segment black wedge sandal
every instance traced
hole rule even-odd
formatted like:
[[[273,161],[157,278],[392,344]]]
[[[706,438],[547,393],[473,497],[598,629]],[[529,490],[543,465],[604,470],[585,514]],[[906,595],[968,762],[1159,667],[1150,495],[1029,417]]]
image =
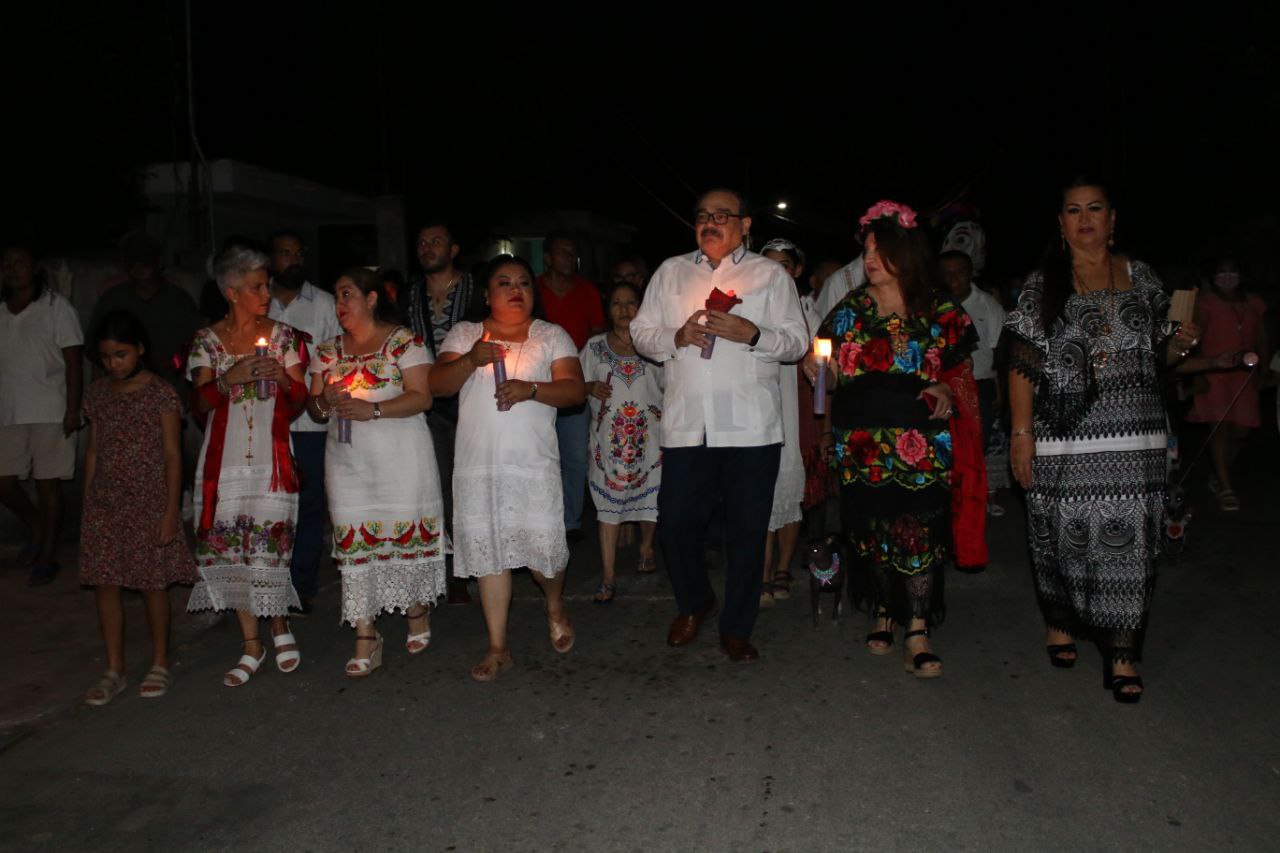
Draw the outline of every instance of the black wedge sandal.
[[[941,658],[930,652],[915,653],[910,659],[904,659],[905,671],[913,675],[917,678],[936,678],[942,674]],[[904,633],[904,647],[905,649],[908,639],[914,636],[929,636],[929,630],[925,629],[909,630]],[[925,668],[926,665],[935,662],[940,665],[935,668]]]
[[[1075,643],[1068,643],[1064,644],[1047,644],[1046,649],[1051,665],[1056,668],[1068,669],[1074,667],[1078,656],[1078,651]],[[1068,654],[1072,657],[1063,657]]]
[[[889,628],[885,630],[873,631],[868,633],[865,640],[869,652],[874,655],[881,656],[891,653],[894,642],[894,635],[892,623],[886,611],[882,611],[873,617],[876,621],[885,620],[889,622]],[[883,646],[873,646],[872,643],[883,643]]]
[[[1143,679],[1139,676],[1119,676],[1114,674],[1112,667],[1109,663],[1104,670],[1103,688],[1111,691],[1116,702],[1123,704],[1136,704],[1141,700],[1144,690]],[[1137,687],[1136,691],[1125,691],[1125,687]]]

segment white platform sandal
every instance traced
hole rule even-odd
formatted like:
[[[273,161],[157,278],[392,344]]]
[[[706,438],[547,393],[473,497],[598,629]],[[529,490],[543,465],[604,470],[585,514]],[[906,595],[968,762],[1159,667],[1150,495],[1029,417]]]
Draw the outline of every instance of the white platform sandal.
[[[374,636],[357,636],[356,640],[372,640],[376,642],[368,658],[353,658],[348,660],[345,670],[347,676],[353,678],[362,678],[367,677],[382,666],[383,638],[376,632]]]
[[[408,635],[405,642],[405,648],[409,654],[414,655],[422,653],[428,648],[432,636],[429,621],[425,632]],[[406,614],[407,620],[428,619],[430,614],[430,608],[425,606],[420,614],[410,616]]]
[[[126,685],[126,681],[122,674],[107,670],[95,686],[88,691],[84,699],[86,705],[98,707],[107,705],[123,691]]]
[[[265,659],[266,653],[265,647],[257,658],[247,654],[242,654],[236,666],[224,674],[223,683],[225,687],[237,687],[247,683],[258,670]],[[256,642],[257,638],[241,642],[242,647],[251,642]]]
[[[275,661],[277,668],[283,673],[288,673],[297,669],[301,660],[301,654],[295,637],[290,630],[278,635],[273,635],[273,643],[276,650]],[[281,649],[286,646],[291,646],[293,648]]]

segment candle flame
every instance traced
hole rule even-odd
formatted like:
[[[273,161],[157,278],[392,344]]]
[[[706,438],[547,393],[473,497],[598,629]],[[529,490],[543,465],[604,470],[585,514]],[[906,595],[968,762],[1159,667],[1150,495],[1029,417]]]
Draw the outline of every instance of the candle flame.
[[[256,346],[261,347],[267,346],[268,343],[265,337],[259,337],[256,342]]]
[[[815,355],[819,358],[826,359],[830,358],[832,351],[832,342],[830,339],[816,338],[814,341],[814,349]]]

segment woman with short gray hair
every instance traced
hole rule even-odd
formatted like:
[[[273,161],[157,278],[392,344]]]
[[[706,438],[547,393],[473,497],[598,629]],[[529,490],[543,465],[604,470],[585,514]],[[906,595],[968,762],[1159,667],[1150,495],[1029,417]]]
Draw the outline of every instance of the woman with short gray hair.
[[[294,671],[302,659],[286,619],[289,607],[300,605],[289,575],[298,502],[298,481],[292,458],[289,424],[307,399],[303,373],[308,356],[300,331],[267,318],[271,299],[266,255],[253,247],[233,243],[215,258],[214,275],[230,309],[224,319],[197,332],[188,361],[188,373],[195,389],[194,412],[209,416],[196,472],[195,493],[197,563],[201,579],[192,592],[188,610],[236,610],[243,637],[241,658],[223,677],[225,687],[243,686],[256,672],[267,655],[259,633],[259,619],[270,618],[277,667],[283,672]]]

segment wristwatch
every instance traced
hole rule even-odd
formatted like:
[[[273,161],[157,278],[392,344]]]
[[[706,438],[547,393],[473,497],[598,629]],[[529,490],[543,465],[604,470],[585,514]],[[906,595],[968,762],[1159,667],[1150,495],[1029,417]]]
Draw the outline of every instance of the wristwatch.
[[[380,407],[380,403],[376,402],[373,405],[372,419],[376,421],[381,418],[382,414]]]
[[[535,398],[539,388],[539,384],[535,382],[531,384],[531,394],[530,398],[531,400]]]
[[[761,330],[757,326],[757,331],[749,341],[748,344],[749,347],[755,347],[759,342],[761,335]]]

